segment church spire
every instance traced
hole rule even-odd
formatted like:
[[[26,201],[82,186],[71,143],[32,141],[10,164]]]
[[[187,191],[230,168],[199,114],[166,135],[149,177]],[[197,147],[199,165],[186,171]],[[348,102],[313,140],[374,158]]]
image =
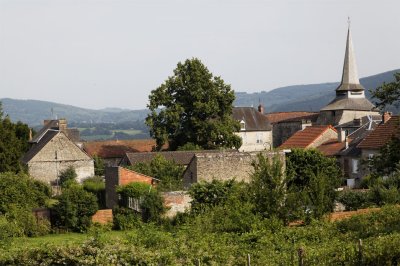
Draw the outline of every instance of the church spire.
[[[353,46],[350,28],[350,19],[349,21],[348,32],[347,36],[346,47],[344,62],[343,68],[342,79],[340,86],[336,90],[337,92],[352,91],[359,91],[364,90],[359,81],[357,68],[355,56]]]

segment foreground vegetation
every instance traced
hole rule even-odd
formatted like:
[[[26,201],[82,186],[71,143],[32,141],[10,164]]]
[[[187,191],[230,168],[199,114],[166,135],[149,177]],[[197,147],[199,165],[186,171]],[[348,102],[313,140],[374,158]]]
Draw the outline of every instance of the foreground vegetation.
[[[28,239],[22,238],[14,239],[13,243],[0,247],[0,263],[14,265],[163,265],[196,265],[199,261],[204,265],[245,265],[249,253],[251,257],[252,265],[298,265],[298,248],[304,248],[304,265],[395,265],[400,263],[400,209],[396,207],[386,207],[381,211],[335,223],[313,221],[310,225],[299,227],[285,227],[275,219],[254,219],[246,232],[228,232],[223,227],[228,226],[224,222],[218,227],[211,215],[200,215],[179,225],[168,223],[161,225],[138,223],[135,229],[117,232],[93,227],[88,234],[67,234]],[[363,241],[362,252],[359,252],[359,238]]]

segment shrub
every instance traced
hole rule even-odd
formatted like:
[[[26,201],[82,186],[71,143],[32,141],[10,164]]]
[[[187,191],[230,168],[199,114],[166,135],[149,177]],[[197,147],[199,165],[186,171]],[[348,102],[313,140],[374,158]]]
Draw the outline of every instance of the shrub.
[[[61,172],[59,175],[59,183],[61,187],[67,187],[76,182],[76,179],[77,175],[75,170],[73,166],[69,166],[69,167],[62,171]]]
[[[203,212],[209,208],[216,206],[224,202],[227,198],[230,193],[234,190],[235,182],[234,180],[223,181],[215,180],[215,179],[210,182],[202,182],[193,184],[190,188],[189,193],[192,199],[191,206],[191,211],[195,213],[199,213]]]
[[[168,191],[179,190],[183,189],[182,177],[184,170],[183,166],[177,164],[172,160],[168,160],[161,155],[156,155],[150,163],[138,163],[129,168],[133,170],[138,172],[161,180],[157,188],[160,191]]]
[[[338,198],[337,200],[344,205],[347,211],[351,211],[356,210],[361,208],[365,208],[369,207],[373,205],[371,195],[372,194],[368,191],[346,190],[339,193]]]
[[[145,183],[138,182],[134,182],[117,188],[117,192],[120,196],[121,199],[119,205],[122,207],[129,207],[128,205],[129,199],[134,199],[138,201],[139,205],[139,209],[133,210],[132,211],[140,212],[142,217],[143,221],[147,222],[152,221],[160,221],[162,215],[165,211],[162,198],[158,191],[150,185]]]
[[[0,213],[6,214],[9,210],[10,206],[15,205],[21,208],[26,209],[30,209],[44,206],[46,202],[50,197],[51,193],[48,185],[42,182],[33,179],[26,175],[22,173],[18,174],[12,173],[0,173]]]
[[[55,213],[55,225],[65,227],[73,230],[74,231],[81,232],[86,231],[91,224],[91,216],[95,214],[98,209],[97,199],[92,193],[85,191],[80,185],[76,185],[63,189],[62,194],[58,198],[58,202],[53,209]]]
[[[100,209],[105,208],[106,204],[105,193],[105,185],[104,178],[100,176],[96,176],[85,179],[83,182],[83,188],[87,191],[92,193],[97,197],[97,201]]]

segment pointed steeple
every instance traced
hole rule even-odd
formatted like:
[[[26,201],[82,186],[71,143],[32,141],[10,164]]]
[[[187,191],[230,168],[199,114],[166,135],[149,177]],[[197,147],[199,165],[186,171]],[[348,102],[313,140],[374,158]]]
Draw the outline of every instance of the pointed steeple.
[[[337,92],[354,91],[363,91],[364,89],[359,81],[356,62],[353,46],[350,28],[350,21],[349,23],[348,32],[347,36],[346,47],[344,62],[343,68],[342,79],[341,83],[336,90]]]

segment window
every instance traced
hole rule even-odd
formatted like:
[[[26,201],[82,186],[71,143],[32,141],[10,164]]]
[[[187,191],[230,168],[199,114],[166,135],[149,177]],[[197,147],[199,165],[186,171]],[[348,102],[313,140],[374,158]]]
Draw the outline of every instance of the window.
[[[128,202],[127,207],[138,212],[141,212],[140,203],[141,205],[142,199],[135,198],[129,197],[128,198]]]
[[[359,169],[358,168],[359,160],[357,159],[352,159],[352,173],[358,173]]]
[[[241,120],[240,123],[240,128],[241,130],[245,130],[245,121]]]
[[[256,143],[260,144],[263,143],[262,138],[262,133],[257,133],[256,136]]]

